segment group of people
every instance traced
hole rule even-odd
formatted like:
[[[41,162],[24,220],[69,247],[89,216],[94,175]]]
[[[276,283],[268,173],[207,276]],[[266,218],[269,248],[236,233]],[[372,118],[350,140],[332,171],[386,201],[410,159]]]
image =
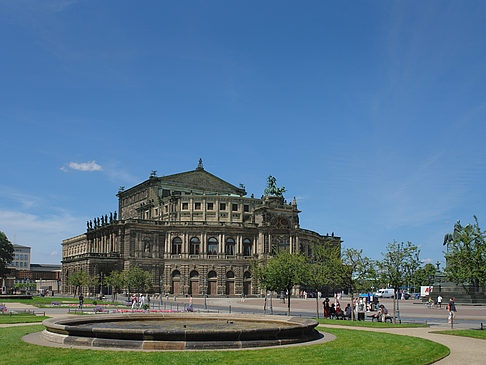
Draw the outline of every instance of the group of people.
[[[145,304],[145,298],[144,294],[140,294],[138,297],[136,294],[133,294],[131,300],[132,303],[131,308],[132,310],[137,308],[137,304],[138,305],[138,309],[143,309]]]
[[[348,303],[344,310],[341,307],[340,300],[341,296],[335,295],[335,299],[334,303],[330,304],[329,298],[325,298],[323,302],[323,312],[324,318],[338,319],[342,319],[351,318],[351,305]]]

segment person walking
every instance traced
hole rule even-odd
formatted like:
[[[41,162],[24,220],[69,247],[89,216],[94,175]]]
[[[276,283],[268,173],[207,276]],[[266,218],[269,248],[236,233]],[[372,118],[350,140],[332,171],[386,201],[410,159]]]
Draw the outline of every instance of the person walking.
[[[79,296],[79,309],[82,309],[83,304],[84,300],[84,297],[82,293]]]
[[[145,301],[145,297],[142,293],[140,296],[139,303],[139,309],[144,309]]]
[[[441,304],[443,299],[441,295],[438,295],[437,299],[437,303],[440,310],[441,308]]]
[[[448,322],[452,324],[455,318],[455,312],[457,311],[456,308],[454,298],[452,297],[449,302],[447,306],[447,309],[449,313]]]
[[[137,302],[137,298],[135,294],[133,294],[132,299],[132,304],[131,309],[133,310],[136,306]]]

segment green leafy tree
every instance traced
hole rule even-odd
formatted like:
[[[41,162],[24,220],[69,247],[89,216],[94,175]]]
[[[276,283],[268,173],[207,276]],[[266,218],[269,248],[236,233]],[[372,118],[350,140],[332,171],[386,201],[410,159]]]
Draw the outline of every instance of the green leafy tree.
[[[14,257],[14,250],[13,246],[4,233],[0,231],[0,279],[4,279],[10,270],[6,266],[13,261]]]
[[[283,291],[288,293],[288,315],[290,315],[291,305],[291,291],[294,286],[305,283],[308,272],[306,271],[307,267],[305,256],[299,253],[291,253],[287,250],[279,252],[265,262],[259,264],[256,270],[256,275],[257,279],[262,280],[259,284],[263,289],[279,292]]]
[[[91,291],[91,289],[99,284],[99,277],[95,275],[91,275],[88,273],[84,272],[84,275],[82,279],[82,287],[86,287],[86,290],[89,294]]]
[[[84,272],[80,271],[78,271],[71,273],[68,277],[68,284],[74,287],[75,288],[74,292],[74,296],[76,296],[81,287],[83,283],[83,278]]]
[[[414,274],[413,278],[414,286],[429,286],[433,284],[435,276],[437,271],[436,266],[430,263],[427,263],[427,264],[417,269]]]
[[[126,283],[125,276],[122,271],[114,270],[105,278],[107,284],[112,287],[113,300],[116,300],[116,296],[119,291],[126,286]]]
[[[148,271],[143,270],[137,266],[135,266],[130,268],[123,271],[124,280],[129,289],[129,291],[134,290],[140,292],[144,292],[151,289],[152,285],[152,273]]]
[[[445,244],[447,244],[447,252],[445,253],[446,263],[445,273],[449,280],[457,284],[471,284],[475,287],[486,284],[486,232],[480,229],[477,217],[474,216],[475,223],[462,227],[458,221],[455,226],[453,235],[449,234],[449,239],[445,240]]]
[[[341,282],[341,274],[343,270],[340,254],[339,246],[334,247],[326,245],[316,245],[313,250],[313,255],[308,258],[304,285],[315,290],[316,292],[321,291],[325,287],[333,287],[340,286]],[[316,318],[319,318],[319,299],[316,294]]]
[[[400,287],[403,286],[412,279],[416,269],[420,266],[419,251],[417,246],[413,245],[411,242],[403,243],[404,242],[398,243],[395,241],[392,243],[387,245],[387,249],[385,253],[382,253],[383,259],[380,263],[382,281],[395,290],[395,294],[393,300],[393,322],[396,323],[396,297]]]
[[[91,288],[97,285],[99,281],[98,277],[90,274],[84,271],[77,271],[69,275],[68,280],[69,285],[74,286],[75,288],[74,296],[76,296],[78,292],[80,292],[83,287],[85,287],[88,293]]]
[[[351,301],[353,304],[354,298],[354,294],[358,288],[362,288],[367,279],[373,274],[374,270],[373,261],[362,254],[362,250],[353,249],[353,248],[343,249],[342,258],[342,271],[340,275],[343,286],[349,288],[351,296]],[[354,309],[352,312],[353,320],[355,320]]]

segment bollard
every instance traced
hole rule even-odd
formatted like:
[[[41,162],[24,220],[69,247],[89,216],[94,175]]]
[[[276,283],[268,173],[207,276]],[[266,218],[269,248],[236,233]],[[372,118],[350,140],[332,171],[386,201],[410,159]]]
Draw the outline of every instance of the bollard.
[[[484,328],[483,327],[483,323],[481,321],[481,328],[479,329],[483,330]]]
[[[229,305],[229,313],[231,313],[231,305]]]

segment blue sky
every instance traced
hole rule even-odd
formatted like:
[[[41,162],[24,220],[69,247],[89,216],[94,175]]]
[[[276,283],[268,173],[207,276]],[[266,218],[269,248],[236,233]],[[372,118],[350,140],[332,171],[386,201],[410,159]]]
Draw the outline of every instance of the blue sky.
[[[2,140],[0,147],[0,228],[13,242],[32,246],[32,262],[59,263],[62,239],[83,233],[87,219],[116,210],[118,186],[131,186],[145,180],[153,169],[165,175],[194,169],[202,156],[206,170],[236,185],[243,182],[249,194],[262,195],[268,174],[276,175],[278,184],[287,187],[286,199],[296,198],[301,212],[301,226],[324,234],[333,232],[343,238],[345,247],[362,248],[366,255],[378,259],[389,241],[412,241],[420,246],[425,261],[442,260],[442,239],[458,219],[467,224],[477,215],[484,228],[486,224],[486,61],[486,3],[479,1],[349,1],[323,2],[251,1],[239,2],[213,1],[146,2],[36,0],[0,1],[0,39],[3,51],[0,60],[0,117]]]

